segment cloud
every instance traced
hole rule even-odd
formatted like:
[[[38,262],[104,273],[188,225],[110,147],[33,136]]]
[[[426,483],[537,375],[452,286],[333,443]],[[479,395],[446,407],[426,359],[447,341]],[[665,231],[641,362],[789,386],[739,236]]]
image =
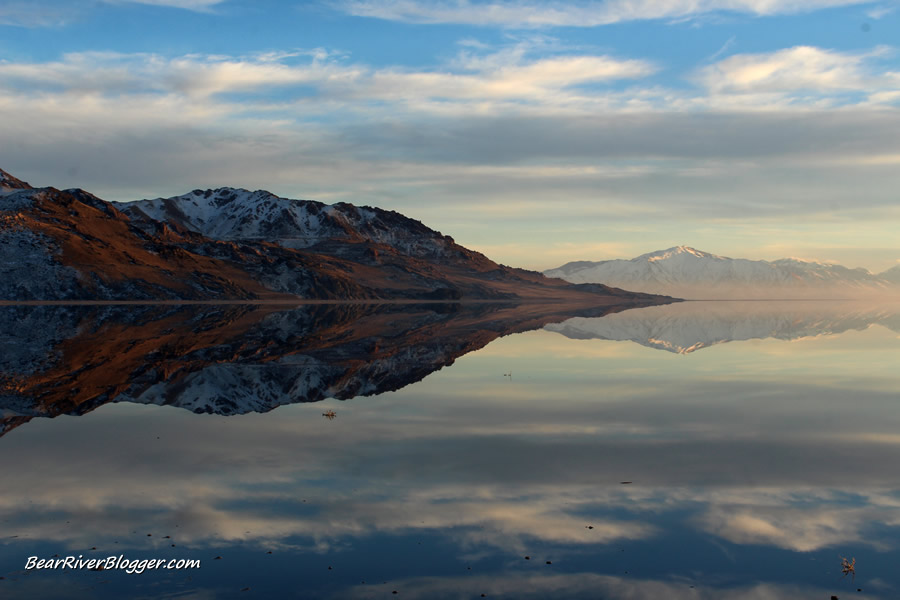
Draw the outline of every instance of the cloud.
[[[884,49],[851,54],[813,48],[802,61],[794,47],[765,55],[733,55],[696,74],[703,85],[676,89],[660,86],[647,77],[661,67],[644,60],[562,49],[539,55],[543,42],[517,40],[505,47],[481,48],[469,45],[446,63],[428,68],[372,67],[329,49],[314,48],[238,56],[131,54],[104,52],[70,53],[50,62],[0,61],[0,137],[12,141],[0,149],[0,165],[28,181],[64,187],[83,187],[114,201],[179,194],[196,187],[229,185],[267,189],[286,196],[373,204],[410,214],[477,248],[481,243],[506,264],[551,266],[584,256],[556,254],[549,264],[546,245],[564,239],[574,253],[598,241],[625,244],[623,223],[639,218],[649,234],[669,239],[661,224],[687,221],[772,230],[771,222],[802,215],[804,222],[848,221],[851,210],[874,223],[872,245],[893,245],[887,225],[899,216],[893,191],[900,183],[895,165],[900,154],[900,97],[891,75],[876,68]],[[766,78],[741,75],[754,64],[788,64]],[[817,90],[798,89],[793,77],[819,86]],[[853,228],[843,227],[830,237],[843,240]],[[836,84],[829,68],[847,76]]]
[[[748,93],[780,93],[806,90],[816,92],[849,91],[872,92],[879,89],[900,87],[900,79],[896,74],[877,69],[871,62],[890,53],[888,48],[880,47],[866,53],[845,53],[807,46],[798,46],[769,53],[735,55],[702,69],[698,77],[699,82],[712,92],[719,94],[727,92]]]
[[[718,505],[700,518],[701,526],[710,533],[723,538],[734,544],[755,544],[778,547],[799,552],[809,552],[827,547],[867,544],[884,551],[884,543],[868,538],[863,534],[872,524],[885,520],[896,519],[896,510],[887,512],[870,508],[825,507],[745,506]]]
[[[363,65],[346,65],[324,50],[275,55],[270,53],[249,57],[187,56],[167,58],[151,54],[124,54],[105,52],[71,53],[52,63],[0,63],[0,73],[6,86],[27,90],[53,90],[89,94],[164,93],[195,97],[237,92],[253,92],[271,96],[274,90],[295,86],[309,86],[314,96],[326,101],[352,101],[367,104],[372,100],[385,100],[427,106],[429,102],[458,101],[501,101],[543,103],[580,85],[645,77],[656,69],[647,61],[588,55],[570,55],[528,60],[520,54],[498,53],[477,57],[467,56],[462,68],[454,72],[435,70],[416,71],[393,68],[372,69]],[[310,61],[290,65],[283,61],[304,55],[312,56]]]
[[[133,3],[166,7],[178,8],[195,11],[205,11],[216,5],[221,4],[227,0],[102,0],[105,2],[112,4]]]
[[[176,8],[199,12],[208,12],[214,7],[227,0],[8,0],[0,4],[0,26],[7,25],[26,27],[60,27],[81,19],[104,4],[113,5],[139,4],[162,7]]]
[[[894,12],[897,8],[897,4],[881,4],[867,10],[865,14],[870,18],[874,20],[878,20]]]
[[[26,27],[57,27],[62,26],[80,17],[90,9],[90,5],[69,0],[10,0],[0,4],[0,26],[7,25]]]
[[[338,9],[352,15],[411,23],[428,24],[449,23],[482,26],[495,26],[513,28],[527,28],[560,26],[573,27],[590,27],[637,20],[660,19],[678,19],[716,12],[734,12],[758,16],[803,13],[834,7],[870,3],[871,0],[623,0],[564,2],[540,2],[528,0],[492,1],[482,2],[467,0],[349,0],[338,5]]]

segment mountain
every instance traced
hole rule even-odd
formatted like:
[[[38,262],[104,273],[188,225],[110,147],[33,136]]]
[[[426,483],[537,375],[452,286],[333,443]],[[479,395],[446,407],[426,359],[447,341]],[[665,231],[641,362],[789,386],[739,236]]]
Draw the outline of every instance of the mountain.
[[[235,304],[212,306],[131,305],[127,306],[0,306],[0,436],[36,417],[85,414],[111,401],[174,406],[195,412],[227,415],[269,411],[281,405],[330,398],[346,399],[400,389],[505,335],[531,330],[575,316],[599,316],[631,308],[631,303],[601,306],[487,303],[364,304],[360,303],[309,304],[288,308],[271,305]]]
[[[897,265],[879,274],[878,277],[882,279],[891,283],[900,285],[900,265]]]
[[[228,188],[200,191],[172,198],[112,204],[80,189],[35,188],[0,170],[0,301],[111,300],[383,300],[534,299],[573,302],[615,304],[627,299],[642,304],[671,300],[597,285],[574,285],[530,271],[503,266],[414,220],[394,212],[343,203],[328,205],[312,201],[283,199],[264,191],[252,192]]]
[[[770,262],[728,258],[700,251],[687,246],[679,246],[642,255],[629,260],[585,261],[570,262],[560,267],[543,272],[547,276],[560,278],[573,283],[599,283],[648,293],[667,294],[690,299],[790,299],[851,298],[885,294],[900,295],[900,268],[895,268],[877,276],[864,269],[851,269],[835,264],[829,264],[790,258]]]
[[[548,324],[543,329],[574,339],[595,339],[633,342],[648,347],[680,354],[687,354],[724,342],[769,338],[788,340],[827,335],[834,335],[853,330],[862,331],[875,324],[900,334],[900,310],[897,306],[854,302],[736,302],[688,302],[624,312],[598,318],[574,317],[564,322]]]

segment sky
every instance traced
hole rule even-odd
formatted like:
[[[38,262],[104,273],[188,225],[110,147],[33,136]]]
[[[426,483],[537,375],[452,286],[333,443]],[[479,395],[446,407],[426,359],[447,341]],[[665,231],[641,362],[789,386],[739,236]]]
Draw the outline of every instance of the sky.
[[[266,190],[288,197],[376,206],[401,212],[504,264],[542,270],[571,261],[625,258],[682,244],[721,255],[753,259],[806,258],[883,271],[900,261],[900,0],[578,0],[567,2],[524,0],[311,0],[0,0],[0,167],[35,186],[82,187],[109,201],[175,196],[192,190],[227,186]]]

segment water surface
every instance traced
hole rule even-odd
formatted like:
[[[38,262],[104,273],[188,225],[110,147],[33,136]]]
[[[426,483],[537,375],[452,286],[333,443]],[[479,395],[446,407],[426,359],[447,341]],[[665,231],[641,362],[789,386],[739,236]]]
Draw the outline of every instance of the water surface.
[[[781,598],[814,597],[895,598],[900,592],[900,369],[900,318],[892,307],[843,303],[691,303],[594,315],[506,308],[398,307],[347,310],[251,308],[3,307],[3,405],[0,594],[12,598],[98,597],[495,598]],[[26,557],[59,555],[200,558],[199,571],[23,571]],[[841,573],[841,557],[855,558],[856,576]]]

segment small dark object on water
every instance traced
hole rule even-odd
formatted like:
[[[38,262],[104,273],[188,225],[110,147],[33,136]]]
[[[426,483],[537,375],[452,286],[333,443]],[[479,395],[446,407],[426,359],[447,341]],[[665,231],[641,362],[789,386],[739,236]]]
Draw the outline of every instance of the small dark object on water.
[[[392,590],[392,594],[398,594],[398,591],[394,590],[393,592]]]
[[[590,530],[593,529],[593,526],[591,525],[585,527]]]
[[[321,414],[325,417],[329,420],[333,420],[335,417],[336,419],[336,414],[334,410],[329,410]]]
[[[525,558],[524,556],[525,560],[530,560],[530,556],[525,556]]]
[[[169,539],[172,537],[170,536],[166,535],[168,536],[164,536],[164,539]]]
[[[250,587],[246,587],[242,589],[241,588],[241,592],[251,591],[249,590],[251,589]]]
[[[272,551],[266,551],[268,552],[266,553],[271,555],[272,553]]]
[[[148,532],[147,537],[152,537],[152,534],[149,534]]]
[[[220,556],[218,556],[213,559],[215,560],[220,560],[223,558]]]
[[[547,562],[546,560],[546,564],[551,566],[552,562],[548,560]]]
[[[328,566],[328,570],[332,570],[332,566]]]
[[[852,574],[855,579],[855,557],[849,561],[845,558],[841,556],[841,566],[843,575]]]
[[[838,596],[834,595],[832,595],[831,598],[831,600],[839,600]]]
[[[95,550],[98,548],[96,547],[92,547],[91,550]]]
[[[630,481],[621,481],[620,484],[631,484],[634,482]]]

